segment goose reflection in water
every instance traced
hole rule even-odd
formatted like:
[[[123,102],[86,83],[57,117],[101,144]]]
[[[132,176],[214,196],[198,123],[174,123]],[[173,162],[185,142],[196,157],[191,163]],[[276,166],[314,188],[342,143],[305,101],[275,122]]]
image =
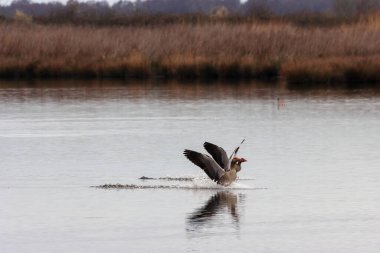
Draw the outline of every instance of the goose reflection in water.
[[[187,217],[187,231],[190,232],[194,231],[198,231],[205,228],[210,229],[214,228],[227,227],[225,226],[231,227],[235,230],[239,230],[239,207],[244,199],[244,195],[240,194],[238,195],[234,193],[227,191],[220,191],[215,194],[211,196],[207,202],[201,208],[197,209]],[[232,217],[226,221],[225,215]]]

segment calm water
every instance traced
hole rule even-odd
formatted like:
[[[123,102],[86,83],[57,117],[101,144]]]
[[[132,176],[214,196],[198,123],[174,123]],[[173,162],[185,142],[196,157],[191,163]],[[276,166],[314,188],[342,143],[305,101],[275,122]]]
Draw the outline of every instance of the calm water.
[[[380,252],[380,92],[371,90],[331,91],[288,91],[279,87],[266,88],[262,85],[137,84],[60,82],[56,83],[1,83],[0,94],[0,252],[241,252],[359,252]],[[241,180],[228,189],[219,188],[205,178],[203,172],[184,158],[181,151],[186,148],[202,151],[202,145],[205,140],[224,146],[229,153],[244,137],[246,141],[239,154],[248,160],[239,175]],[[170,189],[140,189],[106,190],[89,187],[105,184],[133,184],[137,186],[170,186]],[[155,177],[195,177],[194,181],[138,180],[142,176]]]

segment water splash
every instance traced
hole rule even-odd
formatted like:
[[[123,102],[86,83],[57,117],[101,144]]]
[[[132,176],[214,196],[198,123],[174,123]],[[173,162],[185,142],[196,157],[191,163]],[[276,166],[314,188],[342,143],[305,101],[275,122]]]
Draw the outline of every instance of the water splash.
[[[207,177],[200,175],[197,177],[185,175],[175,176],[168,175],[164,177],[151,177],[143,176],[137,179],[127,183],[123,184],[118,183],[114,184],[106,184],[92,187],[103,189],[178,189],[201,190],[203,189],[208,190],[234,190],[239,189],[250,190],[265,189],[263,188],[258,188],[241,182],[243,181],[256,180],[252,178],[239,178],[233,183],[229,186],[225,187],[217,184],[211,180]]]
[[[256,188],[248,186],[242,186],[244,185],[236,186],[238,185],[225,187],[219,185],[209,186],[193,185],[195,186],[183,185],[147,185],[127,184],[103,184],[105,185],[93,186],[91,187],[102,189],[177,189],[198,190],[228,190],[226,189],[235,190],[261,190],[266,188]]]
[[[143,176],[138,179],[143,180],[157,180],[174,181],[193,181],[194,179],[194,177],[171,177],[169,176],[156,178]]]
[[[207,178],[195,178],[190,181],[185,181],[178,184],[133,184],[106,184],[92,187],[103,189],[188,189],[199,190],[203,189],[208,190],[228,190],[226,189],[232,190],[241,189],[248,190],[259,189],[263,188],[257,188],[244,184],[236,182],[232,183],[231,185],[226,187],[219,185],[212,181]]]
[[[142,180],[152,180],[156,181],[160,180],[165,181],[194,181],[204,177],[198,177],[182,176],[174,177],[168,176],[155,178],[153,177],[143,176],[137,179]],[[251,181],[256,180],[255,178],[239,178],[235,181]],[[205,179],[209,180],[208,178]]]
[[[235,181],[253,181],[257,179],[254,178],[239,178]]]

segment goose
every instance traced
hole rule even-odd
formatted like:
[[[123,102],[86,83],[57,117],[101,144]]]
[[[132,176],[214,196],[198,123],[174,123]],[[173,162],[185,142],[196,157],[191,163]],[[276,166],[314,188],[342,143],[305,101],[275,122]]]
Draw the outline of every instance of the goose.
[[[244,158],[240,158],[236,156],[240,146],[245,140],[243,140],[237,148],[236,147],[230,157],[228,157],[226,151],[222,148],[214,144],[207,142],[203,145],[206,150],[212,157],[192,150],[186,149],[184,151],[184,155],[193,163],[202,169],[208,176],[212,180],[223,186],[228,186],[235,181],[237,177],[237,172],[241,171],[241,164],[248,161]]]

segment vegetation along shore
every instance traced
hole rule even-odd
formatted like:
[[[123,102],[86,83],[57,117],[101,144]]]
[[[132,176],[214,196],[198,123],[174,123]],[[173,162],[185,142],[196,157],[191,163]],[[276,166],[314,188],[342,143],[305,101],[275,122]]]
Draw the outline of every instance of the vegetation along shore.
[[[294,18],[278,18],[260,19],[249,17],[178,15],[180,16],[166,15],[135,18],[124,24],[101,24],[62,22],[52,22],[44,20],[34,20],[18,12],[18,18],[0,20],[0,78],[148,78],[179,79],[247,79],[284,80],[290,84],[315,83],[327,84],[342,83],[371,83],[375,84],[380,82],[380,16],[374,13],[342,22],[321,23],[308,25],[297,23]]]

